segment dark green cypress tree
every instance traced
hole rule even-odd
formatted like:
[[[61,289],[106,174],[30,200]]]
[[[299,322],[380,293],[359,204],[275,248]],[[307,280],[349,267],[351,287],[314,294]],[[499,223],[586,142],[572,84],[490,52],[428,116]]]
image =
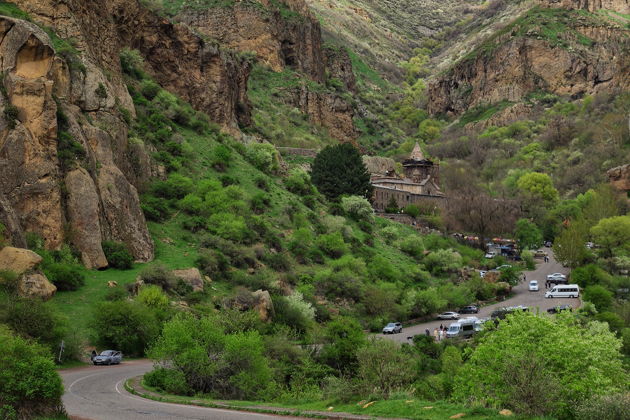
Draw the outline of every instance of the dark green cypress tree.
[[[311,180],[321,193],[331,200],[335,200],[344,195],[356,195],[365,197],[371,199],[373,188],[370,182],[370,175],[362,160],[361,156],[356,148],[350,144],[345,143],[333,146],[328,146],[321,151],[316,157],[313,164],[311,172]]]

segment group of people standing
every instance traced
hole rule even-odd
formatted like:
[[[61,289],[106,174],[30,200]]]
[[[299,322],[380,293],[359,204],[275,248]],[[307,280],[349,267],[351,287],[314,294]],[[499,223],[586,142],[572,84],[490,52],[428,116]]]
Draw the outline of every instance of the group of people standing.
[[[440,326],[435,328],[433,332],[433,334],[430,333],[432,332],[428,329],[429,328],[425,329],[425,335],[429,336],[433,335],[433,336],[436,341],[440,341],[446,338],[447,327],[441,324]]]

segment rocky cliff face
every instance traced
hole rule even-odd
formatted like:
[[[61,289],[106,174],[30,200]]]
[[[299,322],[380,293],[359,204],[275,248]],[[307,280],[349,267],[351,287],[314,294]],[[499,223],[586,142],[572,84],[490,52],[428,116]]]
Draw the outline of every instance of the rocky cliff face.
[[[107,264],[101,246],[101,240],[110,239],[125,242],[137,260],[146,261],[153,257],[153,247],[140,206],[137,191],[123,171],[130,171],[131,163],[126,161],[123,147],[126,140],[126,126],[118,115],[114,98],[111,93],[114,89],[100,70],[88,61],[80,68],[71,69],[67,61],[56,53],[48,35],[33,23],[0,17],[0,45],[1,69],[4,75],[3,87],[7,94],[1,98],[5,118],[0,124],[0,221],[7,226],[12,240],[17,245],[24,245],[24,232],[34,232],[42,236],[48,247],[56,248],[64,241],[71,241],[81,253],[87,267],[102,267]],[[114,158],[114,150],[118,150],[118,158]]]
[[[506,101],[519,102],[532,92],[545,91],[564,96],[575,98],[604,91],[624,90],[630,88],[630,30],[620,22],[598,15],[586,15],[572,11],[535,8],[480,45],[471,53],[428,84],[429,110],[432,114],[444,114],[459,115],[471,107]]]
[[[591,12],[596,12],[602,9],[615,11],[624,14],[630,14],[630,0],[540,0],[540,4],[544,7],[557,7],[569,10],[576,9],[580,9],[587,10]]]
[[[345,50],[328,49],[322,46],[320,23],[314,18],[304,0],[262,0],[260,1],[240,1],[229,7],[214,7],[203,10],[192,8],[185,8],[173,18],[198,32],[227,46],[243,53],[255,53],[259,62],[278,72],[288,69],[298,71],[315,82],[325,83],[327,78],[333,77],[339,79],[350,92],[355,89],[354,76],[349,58]],[[288,96],[291,105],[308,114],[311,122],[328,128],[330,135],[341,141],[354,141],[358,136],[353,124],[354,110],[340,95],[321,92],[310,92],[305,89],[297,89]]]

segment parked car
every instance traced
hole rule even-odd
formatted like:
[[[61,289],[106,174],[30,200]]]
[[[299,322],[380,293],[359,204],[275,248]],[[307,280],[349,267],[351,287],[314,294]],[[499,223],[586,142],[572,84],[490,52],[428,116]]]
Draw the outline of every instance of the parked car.
[[[122,360],[122,353],[119,351],[109,350],[105,350],[98,355],[94,357],[92,361],[95,366],[101,364],[103,365],[120,364]]]
[[[480,270],[479,273],[480,277],[483,278],[484,278],[484,277],[487,273],[487,271],[485,270]]]
[[[537,280],[531,280],[529,283],[529,291],[539,291],[539,287],[538,282]]]
[[[484,257],[488,259],[490,259],[494,258],[497,254],[493,251],[494,252],[490,252],[486,253]]]
[[[559,282],[566,281],[566,275],[565,275],[561,273],[552,273],[554,274],[547,275],[547,280],[553,282]]]
[[[547,252],[544,251],[540,249],[536,251],[535,250],[534,257],[537,258],[543,258],[548,255]]]
[[[445,312],[440,314],[437,317],[437,319],[444,319],[442,320],[451,319],[459,319],[460,315],[456,312]]]
[[[565,310],[572,311],[572,307],[570,305],[564,304],[565,305],[561,305],[557,306],[547,309],[547,312],[550,314],[555,314]]]
[[[479,308],[475,305],[470,305],[462,308],[458,311],[461,314],[475,314],[479,312]]]
[[[385,334],[392,334],[401,333],[402,331],[402,324],[399,322],[391,322],[393,323],[389,323],[383,328],[382,333]]]
[[[552,247],[552,242],[550,241],[546,241],[544,245],[546,245],[544,246],[548,248]]]
[[[518,312],[524,312],[529,310],[529,308],[525,306],[519,305],[521,306],[507,307],[500,308],[492,312],[491,317],[491,319],[495,320],[499,319],[503,319],[505,318],[507,314]]]
[[[512,266],[508,264],[506,264],[496,267],[496,270],[500,271],[504,269],[511,268]]]

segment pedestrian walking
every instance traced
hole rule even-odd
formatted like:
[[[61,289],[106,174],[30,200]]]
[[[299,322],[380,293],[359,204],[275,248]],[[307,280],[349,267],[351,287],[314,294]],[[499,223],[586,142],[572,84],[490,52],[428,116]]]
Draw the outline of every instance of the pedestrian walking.
[[[442,341],[443,335],[443,330],[439,330],[438,333],[438,337],[439,337],[438,341]]]
[[[97,355],[96,351],[94,350],[92,350],[90,358],[91,361],[95,360],[94,359]]]
[[[439,341],[438,329],[437,326],[434,330],[433,334],[435,338],[436,341]]]
[[[430,331],[427,327],[427,329],[425,329],[425,332],[426,336],[430,336],[431,334],[430,335]]]
[[[440,324],[440,325],[439,329],[442,330],[444,329],[443,324]]]

